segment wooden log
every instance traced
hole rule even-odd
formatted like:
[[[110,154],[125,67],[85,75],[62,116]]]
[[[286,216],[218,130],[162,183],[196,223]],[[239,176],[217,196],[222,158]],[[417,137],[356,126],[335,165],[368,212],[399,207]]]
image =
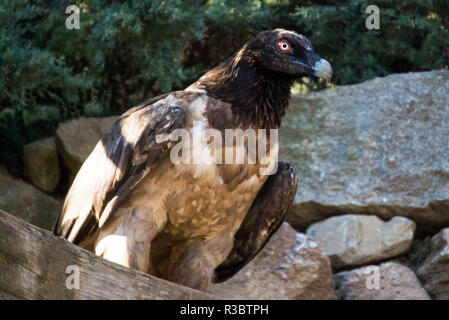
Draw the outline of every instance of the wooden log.
[[[186,287],[110,262],[63,239],[55,236],[50,232],[37,227],[0,210],[0,299],[218,299],[214,295]]]

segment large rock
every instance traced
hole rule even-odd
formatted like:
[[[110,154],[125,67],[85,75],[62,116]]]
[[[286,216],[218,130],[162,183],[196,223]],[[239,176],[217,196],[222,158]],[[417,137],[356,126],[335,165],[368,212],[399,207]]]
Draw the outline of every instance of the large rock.
[[[336,294],[339,299],[346,300],[430,300],[429,296],[420,283],[413,271],[406,267],[396,263],[389,262],[376,266],[369,266],[362,268],[339,273],[335,275],[336,290]]]
[[[226,299],[335,299],[334,286],[330,264],[328,259],[320,249],[315,241],[303,234],[297,232],[285,222],[279,230],[270,240],[264,249],[246,266],[232,278],[222,283],[214,284],[211,291],[215,294]]]
[[[287,218],[290,223],[301,231],[312,223],[334,215],[349,213],[377,215],[385,220],[399,215],[408,217],[416,222],[418,232],[436,231],[449,225],[449,70],[399,74],[371,80],[358,85],[342,86],[293,98],[280,132],[280,159],[295,165],[299,178],[299,184],[294,204],[291,208]]]
[[[118,118],[115,115],[110,117],[96,118],[81,118],[64,123],[59,126],[57,130],[57,140],[58,148],[63,158],[65,163],[70,170],[73,177],[77,173],[82,164],[92,151],[96,144],[104,135]]]
[[[4,172],[0,172],[0,209],[23,219],[35,225],[49,230],[53,228],[53,226],[62,207],[62,203],[47,195],[33,186],[22,181],[11,177]]]
[[[417,273],[423,282],[426,289],[431,295],[438,299],[449,299],[449,228],[446,228],[432,238],[431,243],[431,253],[418,269]]]
[[[396,256],[407,251],[412,243],[415,226],[414,222],[404,217],[395,217],[388,222],[384,222],[376,216],[350,215],[333,217],[321,222],[315,223],[307,229],[307,234],[317,240],[321,248],[329,257],[332,264],[335,268],[339,268],[352,265],[360,265]]]
[[[35,186],[42,190],[50,193],[54,192],[61,178],[61,174],[55,140],[55,138],[53,137],[48,138],[35,141],[24,146],[23,161],[26,175]]]

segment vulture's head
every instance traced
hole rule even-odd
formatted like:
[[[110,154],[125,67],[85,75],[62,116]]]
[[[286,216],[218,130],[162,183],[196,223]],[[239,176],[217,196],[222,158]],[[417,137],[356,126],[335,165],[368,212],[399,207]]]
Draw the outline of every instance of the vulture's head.
[[[247,43],[234,55],[202,76],[198,81],[191,85],[188,89],[203,89],[213,96],[232,105],[233,114],[239,114],[238,118],[242,123],[254,125],[264,128],[272,128],[279,127],[289,101],[291,86],[295,80],[305,76],[313,76],[325,79],[329,81],[332,76],[332,68],[326,60],[322,59],[314,52],[311,42],[305,37],[292,31],[276,29],[258,35]]]
[[[260,63],[264,69],[276,72],[288,77],[297,78],[305,76],[314,76],[325,79],[328,81],[332,78],[332,69],[329,63],[325,60],[320,58],[314,51],[311,42],[304,36],[291,31],[279,29],[265,32],[254,38],[245,45],[239,53],[243,59],[247,59],[253,63]]]

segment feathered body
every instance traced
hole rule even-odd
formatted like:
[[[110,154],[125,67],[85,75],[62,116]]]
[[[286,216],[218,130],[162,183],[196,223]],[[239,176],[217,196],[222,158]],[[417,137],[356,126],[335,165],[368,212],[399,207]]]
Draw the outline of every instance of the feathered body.
[[[244,149],[245,164],[223,164],[213,158],[209,163],[175,164],[169,156],[174,143],[167,138],[161,142],[155,136],[169,136],[177,129],[184,129],[192,134],[195,130],[215,129],[222,132],[226,129],[273,129],[279,126],[288,104],[290,86],[295,78],[307,73],[302,69],[293,74],[272,55],[261,49],[284,38],[289,39],[295,48],[309,45],[308,40],[294,33],[283,30],[275,30],[255,38],[232,57],[207,73],[184,91],[177,91],[154,98],[125,112],[98,144],[81,168],[66,198],[63,210],[55,228],[55,233],[109,260],[176,282],[195,288],[206,289],[211,281],[222,281],[230,277],[253,258],[279,226],[294,196],[297,182],[293,167],[282,163],[277,173],[270,176],[261,174],[261,168],[277,159],[276,145],[270,145],[272,151],[267,153],[264,159],[255,164],[248,164],[247,144],[231,147]],[[201,142],[204,149],[211,148],[206,142]],[[192,149],[195,144],[188,143],[185,148]]]

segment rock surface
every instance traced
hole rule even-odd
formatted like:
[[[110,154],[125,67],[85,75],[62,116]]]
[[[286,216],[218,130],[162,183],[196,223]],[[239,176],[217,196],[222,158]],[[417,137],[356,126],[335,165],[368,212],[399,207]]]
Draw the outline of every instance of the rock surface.
[[[347,300],[430,300],[429,296],[420,283],[413,271],[406,267],[396,263],[387,262],[378,266],[369,266],[349,271],[342,272],[335,275],[336,293],[338,299]]]
[[[415,220],[418,232],[437,231],[449,225],[449,70],[439,70],[430,72],[399,74],[378,78],[355,85],[337,87],[303,96],[293,97],[280,131],[280,160],[289,162],[295,165],[299,179],[299,185],[294,204],[291,208],[287,220],[301,232],[312,223],[334,215],[349,213],[360,214],[374,214],[386,220],[399,215]]]
[[[385,222],[375,216],[351,215],[342,215],[344,216],[333,217],[321,222],[315,223],[307,229],[307,234],[317,240],[321,249],[328,255],[333,266],[337,268],[354,265],[360,265],[396,256],[407,251],[412,243],[415,226],[414,222],[406,218],[400,217],[395,217],[389,221]]]
[[[418,269],[417,273],[423,282],[424,286],[429,293],[437,299],[449,299],[449,227],[432,237],[431,244],[431,253]]]
[[[61,174],[56,146],[55,138],[53,137],[48,138],[35,141],[24,146],[23,161],[26,175],[35,186],[44,191],[50,193],[54,192],[61,178]]]
[[[57,130],[57,142],[59,151],[63,158],[65,163],[70,170],[73,176],[75,176],[82,164],[92,151],[96,144],[104,135],[118,118],[115,115],[110,117],[96,118],[81,118],[64,123],[59,126]]]
[[[5,173],[0,172],[0,209],[4,210],[33,224],[44,229],[51,230],[62,207],[62,203],[47,195],[38,189],[22,181],[11,177]]]
[[[315,241],[303,234],[297,232],[285,222],[275,235],[274,234],[264,249],[252,261],[233,277],[225,282],[213,285],[211,291],[218,296],[228,299],[335,299],[331,267],[328,259],[320,249]]]

